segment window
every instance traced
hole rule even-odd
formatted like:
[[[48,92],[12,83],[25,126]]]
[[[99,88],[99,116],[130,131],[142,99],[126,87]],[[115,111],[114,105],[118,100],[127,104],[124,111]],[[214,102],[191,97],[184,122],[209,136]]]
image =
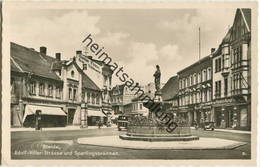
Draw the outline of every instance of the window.
[[[201,96],[200,92],[197,92],[197,102],[200,103],[201,101]]]
[[[215,73],[218,72],[222,71],[221,70],[221,58],[219,58],[215,60]]]
[[[207,71],[208,74],[207,79],[208,80],[212,79],[211,78],[211,68],[209,67]]]
[[[58,75],[61,76],[61,70],[58,70]]]
[[[228,79],[226,77],[224,80],[224,96],[227,96],[228,94]]]
[[[71,73],[71,77],[74,78],[75,73],[72,69]]]
[[[87,93],[87,103],[90,103],[90,93]]]
[[[72,92],[72,88],[69,88],[69,100],[72,100],[73,97]]]
[[[195,73],[193,79],[194,77],[194,84],[197,85],[195,84],[200,83],[200,73],[198,73],[198,78],[197,78]]]
[[[139,104],[140,110],[142,110],[142,104]]]
[[[61,88],[60,87],[56,87],[56,98],[60,98],[61,96]]]
[[[196,74],[193,74],[194,85],[198,84],[197,83],[197,81]]]
[[[205,68],[203,71],[203,78],[202,82],[206,81],[207,79],[207,70]]]
[[[30,83],[30,88],[29,92],[31,95],[35,95],[36,93],[36,83],[37,82],[33,81],[31,82]]]
[[[48,85],[48,89],[47,96],[52,97],[53,95],[53,85]]]
[[[73,89],[73,100],[76,100],[77,95],[76,97],[77,93],[77,90],[75,89]]]
[[[190,84],[192,87],[193,83],[193,77],[194,76],[190,75]]]
[[[92,93],[92,104],[95,104],[95,95],[96,94]]]
[[[45,94],[45,87],[44,83],[40,83],[39,86],[39,94],[40,96],[44,96]]]
[[[221,81],[216,81],[215,84],[215,97],[217,98],[221,97]]]
[[[96,104],[100,104],[100,98],[98,94],[96,96]]]
[[[87,64],[83,64],[83,70],[87,70]]]
[[[208,93],[206,89],[204,92],[204,102],[207,102],[208,100],[208,98],[207,93]]]
[[[202,82],[201,81],[201,73],[199,71],[198,76],[198,83]]]
[[[11,94],[15,94],[15,89],[16,91],[15,86],[15,80],[12,76],[11,78]]]

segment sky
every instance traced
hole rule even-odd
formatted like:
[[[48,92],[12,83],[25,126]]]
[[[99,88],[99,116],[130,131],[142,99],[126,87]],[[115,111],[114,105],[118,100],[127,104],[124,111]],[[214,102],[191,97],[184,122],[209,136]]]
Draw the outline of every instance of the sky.
[[[233,22],[236,9],[225,8],[207,9],[195,9],[190,8],[186,9],[29,9],[17,8],[11,10],[6,28],[11,31],[10,40],[21,45],[38,50],[40,46],[47,46],[47,54],[54,57],[56,52],[60,52],[62,59],[68,59],[76,55],[76,50],[83,50],[84,46],[82,42],[85,37],[90,34],[95,42],[104,47],[104,51],[118,64],[123,67],[126,73],[137,82],[143,85],[153,81],[153,74],[156,70],[155,65],[159,65],[162,73],[161,82],[165,83],[171,77],[177,74],[177,72],[190,65],[199,59],[198,46],[199,36],[198,29],[200,26],[201,32],[201,57],[209,55],[211,48],[217,48],[221,42]],[[113,80],[113,85],[121,83],[114,75]]]

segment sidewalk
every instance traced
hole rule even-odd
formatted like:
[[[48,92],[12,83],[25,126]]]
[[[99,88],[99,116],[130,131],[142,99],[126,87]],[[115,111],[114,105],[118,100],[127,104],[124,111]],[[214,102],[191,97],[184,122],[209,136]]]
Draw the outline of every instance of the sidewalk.
[[[98,129],[98,126],[88,126],[88,128],[80,128],[79,124],[77,127],[76,125],[74,126],[58,127],[54,127],[44,128],[43,127],[41,131],[62,131],[77,130],[81,130],[94,129]],[[21,128],[11,128],[11,132],[26,131],[36,131],[35,128],[27,128],[23,127]],[[117,126],[118,125],[113,125],[110,127],[102,126],[101,129],[112,128],[116,128]]]
[[[239,130],[225,129],[216,129],[215,127],[214,131],[218,131],[225,132],[234,133],[247,134],[251,134],[251,131],[245,131]],[[191,127],[191,129],[195,129],[195,127]]]

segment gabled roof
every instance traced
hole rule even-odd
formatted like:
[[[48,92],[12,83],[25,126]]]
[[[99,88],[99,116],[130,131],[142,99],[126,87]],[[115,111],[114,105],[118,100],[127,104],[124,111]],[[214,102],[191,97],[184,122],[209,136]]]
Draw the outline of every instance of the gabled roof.
[[[212,54],[209,55],[204,57],[190,65],[186,67],[178,72],[176,73],[179,74],[186,71],[187,70],[188,70],[197,65],[205,61],[207,61],[211,59],[212,55]]]
[[[11,52],[10,50],[11,58],[11,70],[31,73],[34,75],[56,80],[61,80],[51,69],[52,62],[55,58],[46,55],[42,55],[38,52],[32,49],[19,45],[15,43],[11,42]]]
[[[82,87],[85,88],[94,90],[101,91],[100,88],[87,76],[83,71],[82,76]]]
[[[249,31],[251,31],[251,9],[249,8],[241,8],[240,10],[243,18],[245,22],[245,23],[248,27]]]
[[[168,101],[166,100],[170,100],[175,97],[178,93],[178,76],[174,76],[170,78],[161,90],[162,92],[162,99]]]
[[[120,84],[122,85],[117,85],[112,88],[112,91],[120,90],[118,91],[123,92],[125,85],[126,84]]]
[[[222,41],[222,44],[229,43],[231,38],[231,36],[232,28],[230,28],[225,36]]]
[[[67,65],[71,64],[75,65],[76,68],[81,75],[82,77],[82,87],[85,88],[94,90],[98,91],[102,91],[101,90],[95,83],[95,82],[90,79],[89,76],[87,76],[84,72],[78,65],[75,60],[76,59],[72,59],[72,61]]]

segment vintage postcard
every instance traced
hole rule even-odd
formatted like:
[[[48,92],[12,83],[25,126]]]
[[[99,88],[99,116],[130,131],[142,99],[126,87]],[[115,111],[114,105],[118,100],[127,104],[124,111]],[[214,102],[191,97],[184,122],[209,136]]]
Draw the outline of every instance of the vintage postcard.
[[[2,165],[165,165],[233,165],[256,166],[257,126],[257,72],[258,52],[257,48],[258,14],[257,2],[120,2],[52,1],[47,2],[35,1],[2,1],[2,10],[3,52],[2,59]]]

